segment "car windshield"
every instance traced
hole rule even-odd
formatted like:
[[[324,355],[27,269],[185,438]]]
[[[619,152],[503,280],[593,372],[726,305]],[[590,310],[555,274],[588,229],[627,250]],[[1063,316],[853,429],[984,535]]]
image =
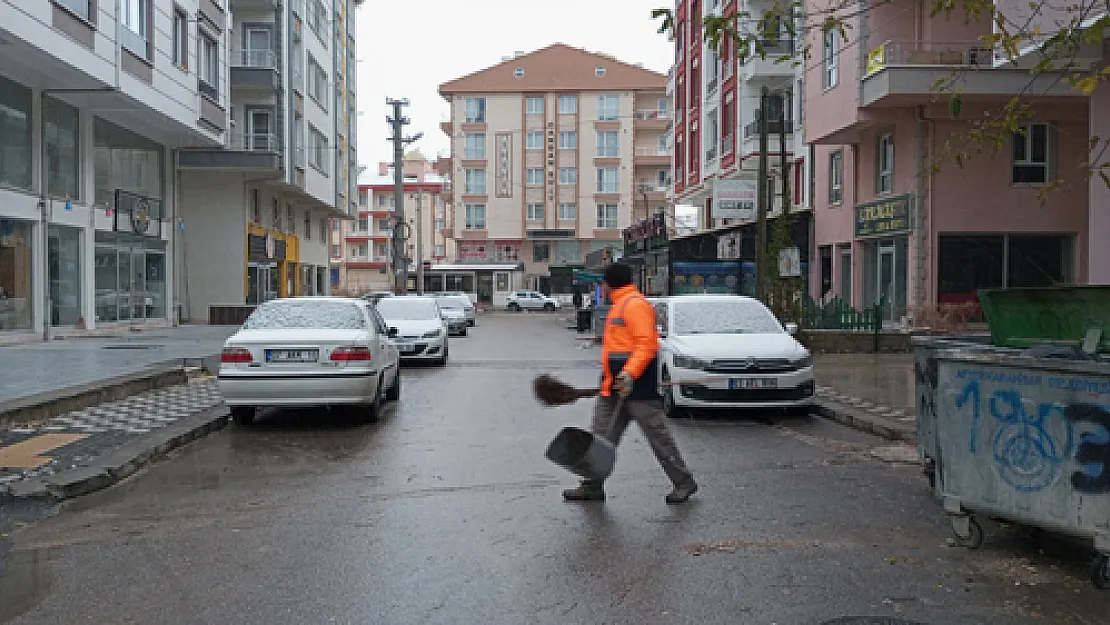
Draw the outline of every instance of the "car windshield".
[[[359,306],[351,302],[306,299],[274,300],[259,305],[243,324],[243,329],[251,330],[266,329],[362,329],[366,327],[366,319]]]
[[[376,307],[379,313],[386,319],[403,320],[423,320],[437,318],[439,315],[434,301],[426,299],[413,299],[402,297],[394,297],[390,298],[384,298],[377,303]]]
[[[775,317],[760,303],[750,300],[737,299],[735,300],[706,300],[686,302],[675,302],[673,308],[673,323],[674,333],[678,335],[705,334],[767,334],[782,333],[783,329]]]

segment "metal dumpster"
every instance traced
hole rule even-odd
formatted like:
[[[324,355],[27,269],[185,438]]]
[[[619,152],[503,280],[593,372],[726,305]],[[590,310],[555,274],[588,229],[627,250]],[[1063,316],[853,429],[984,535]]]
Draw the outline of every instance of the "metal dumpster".
[[[1091,539],[1097,554],[1092,567],[1092,579],[1099,588],[1110,588],[1110,358],[1090,356],[1067,359],[1033,357],[1020,350],[968,344],[945,345],[936,341],[918,356],[935,362],[934,418],[931,433],[919,432],[919,440],[927,436],[933,440],[921,447],[935,459],[936,472],[935,491],[952,520],[953,532],[962,545],[976,549],[983,541],[983,530],[974,517],[975,513]],[[929,390],[919,388],[919,398]]]

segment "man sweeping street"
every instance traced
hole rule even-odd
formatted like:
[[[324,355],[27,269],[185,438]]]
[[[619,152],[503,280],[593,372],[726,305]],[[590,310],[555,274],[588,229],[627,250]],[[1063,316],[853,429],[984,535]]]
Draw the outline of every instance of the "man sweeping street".
[[[657,459],[675,487],[664,499],[671,504],[683,503],[697,491],[697,485],[683,460],[667,424],[658,385],[658,360],[659,340],[654,309],[632,283],[631,266],[618,262],[608,266],[603,273],[602,294],[612,302],[603,333],[601,360],[602,370],[601,391],[594,408],[591,429],[596,436],[606,437],[616,447],[630,421],[634,420],[639,424]],[[603,481],[585,480],[579,486],[562,492],[566,501],[605,501]],[[618,414],[613,414],[618,405],[618,395],[625,399]]]

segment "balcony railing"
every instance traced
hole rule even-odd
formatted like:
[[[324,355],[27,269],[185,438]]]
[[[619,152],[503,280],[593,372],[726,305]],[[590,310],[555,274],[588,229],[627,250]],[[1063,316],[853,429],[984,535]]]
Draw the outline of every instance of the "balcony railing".
[[[670,184],[649,183],[641,183],[637,188],[638,192],[642,194],[653,193],[665,193],[670,190],[671,186]]]
[[[635,112],[635,120],[671,120],[671,112],[667,110],[662,110],[654,109],[652,110],[639,110]]]
[[[232,150],[243,151],[276,152],[280,151],[281,146],[279,138],[275,134],[259,133],[237,133],[230,136],[228,148]]]
[[[732,153],[734,148],[733,136],[731,132],[723,136],[722,143],[723,141],[722,150],[722,155],[728,155]]]
[[[763,39],[759,41],[757,46],[754,42],[751,49],[751,56],[754,58],[760,58],[760,48],[762,48],[762,52],[768,57],[788,55],[792,55],[796,52],[793,38],[786,34],[784,37],[777,39]]]
[[[712,77],[707,81],[706,90],[707,95],[713,94],[716,90],[718,85],[718,81],[717,77]]]
[[[277,66],[277,58],[274,50],[250,50],[249,49],[236,51],[232,57],[232,67],[244,68],[267,69],[275,69]]]
[[[655,156],[670,157],[672,154],[672,150],[668,148],[648,147],[638,147],[635,151],[635,156]]]
[[[767,120],[768,134],[791,134],[793,131],[793,125],[792,120],[786,120],[785,124],[779,120]],[[756,120],[745,125],[744,130],[744,138],[747,139],[759,135],[759,122]]]
[[[989,67],[993,66],[993,52],[980,41],[948,42],[924,41],[896,41],[888,40],[868,52],[866,75],[868,76],[886,67],[897,66],[933,66],[950,67],[954,66]]]
[[[705,154],[706,161],[711,161],[716,159],[717,153],[717,149],[715,145],[706,149]]]

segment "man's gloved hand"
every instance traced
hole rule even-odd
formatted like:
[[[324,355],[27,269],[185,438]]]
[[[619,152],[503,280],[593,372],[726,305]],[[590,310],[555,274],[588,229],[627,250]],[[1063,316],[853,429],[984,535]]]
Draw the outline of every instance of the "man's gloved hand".
[[[613,383],[613,389],[622,397],[628,397],[632,391],[634,379],[631,374],[626,371],[623,371],[618,374]]]

